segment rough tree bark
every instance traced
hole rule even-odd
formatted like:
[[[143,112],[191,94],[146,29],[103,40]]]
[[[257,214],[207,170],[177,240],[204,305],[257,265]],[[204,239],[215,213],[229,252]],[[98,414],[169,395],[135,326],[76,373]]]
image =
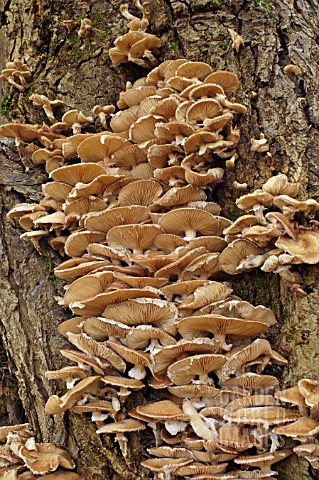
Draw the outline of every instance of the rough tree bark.
[[[250,111],[241,121],[242,135],[236,169],[227,172],[226,181],[216,192],[226,217],[235,218],[238,214],[234,202],[238,193],[231,188],[232,180],[248,183],[250,189],[258,187],[273,174],[284,173],[301,184],[301,199],[310,196],[318,200],[319,194],[318,168],[319,164],[319,23],[318,4],[314,0],[149,0],[152,20],[151,31],[162,38],[161,60],[182,57],[209,62],[214,69],[228,69],[237,73],[241,82],[239,98]],[[23,164],[16,153],[12,142],[2,138],[0,146],[0,275],[0,312],[2,395],[0,404],[1,424],[14,423],[27,419],[31,421],[39,438],[66,446],[77,460],[78,469],[88,480],[150,478],[139,466],[139,460],[151,438],[131,436],[131,463],[126,466],[116,447],[95,435],[90,421],[77,415],[46,417],[43,408],[48,396],[59,391],[60,386],[46,380],[44,374],[45,370],[58,368],[63,364],[58,351],[65,343],[57,332],[57,325],[68,315],[55,303],[54,296],[62,286],[54,282],[53,267],[60,260],[49,252],[43,259],[20,238],[20,228],[5,222],[5,214],[16,202],[38,200],[40,196],[40,185],[47,179],[41,168]],[[134,80],[146,73],[141,67],[124,65],[115,69],[110,62],[107,52],[115,37],[126,32],[126,23],[119,13],[120,0],[100,2],[93,0],[0,0],[0,69],[12,58],[24,60],[32,71],[30,87],[22,94],[1,84],[0,122],[16,121],[41,122],[45,119],[27,98],[35,92],[62,99],[67,107],[79,108],[88,115],[93,105],[114,102],[127,80]],[[318,380],[318,371],[314,367],[319,354],[318,314],[319,304],[318,267],[308,267],[301,270],[308,295],[302,298],[290,294],[274,275],[257,273],[232,278],[235,292],[245,299],[272,308],[280,323],[267,335],[278,350],[289,358],[289,368],[272,370],[288,386],[303,376]],[[305,462],[294,457],[281,464],[279,480],[304,480],[316,477]],[[90,40],[81,40],[76,33],[69,34],[61,22],[66,19],[78,20],[84,17],[91,18],[94,29]],[[252,136],[258,137],[262,131],[271,144],[272,160],[264,154],[252,154],[249,150],[249,141]],[[232,28],[243,36],[246,45],[237,55],[232,48],[227,28]],[[291,62],[302,69],[302,76],[292,78],[284,74],[283,67]]]

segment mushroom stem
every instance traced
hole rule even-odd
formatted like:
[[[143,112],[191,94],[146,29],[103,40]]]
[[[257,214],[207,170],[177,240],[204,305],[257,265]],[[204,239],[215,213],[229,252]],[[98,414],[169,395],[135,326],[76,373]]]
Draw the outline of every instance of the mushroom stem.
[[[191,239],[196,238],[196,231],[192,230],[187,230],[185,233],[184,239],[188,241],[189,240],[193,240]]]
[[[118,443],[123,456],[125,459],[127,456],[127,445],[128,441],[124,434],[119,432],[117,433],[116,434],[116,440]]]

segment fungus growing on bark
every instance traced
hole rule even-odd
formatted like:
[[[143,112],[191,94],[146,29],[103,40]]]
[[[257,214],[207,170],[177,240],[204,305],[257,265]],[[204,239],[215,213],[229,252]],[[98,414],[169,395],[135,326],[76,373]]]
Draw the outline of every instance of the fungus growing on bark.
[[[278,394],[278,378],[262,373],[270,361],[283,366],[287,361],[272,348],[267,340],[255,337],[277,323],[273,313],[261,305],[256,307],[233,296],[230,285],[207,279],[224,273],[235,274],[261,266],[266,271],[276,271],[298,289],[299,277],[288,269],[295,263],[316,263],[317,224],[308,217],[319,209],[315,200],[296,201],[299,185],[281,175],[271,178],[258,191],[242,196],[237,203],[239,209],[252,211],[233,222],[219,215],[221,207],[213,201],[212,190],[222,179],[225,166],[234,166],[240,137],[237,118],[247,109],[231,97],[240,85],[234,72],[213,71],[208,64],[179,59],[166,61],[120,94],[118,114],[112,105],[95,109],[94,114],[100,115],[103,132],[84,133],[100,127],[98,122],[85,128],[90,119],[74,109],[52,127],[31,125],[23,132],[17,124],[0,127],[0,133],[28,144],[34,163],[45,163],[52,180],[43,187],[44,199],[37,204],[23,204],[9,211],[8,219],[17,217],[22,227],[29,230],[22,235],[35,241],[47,236],[49,244],[70,258],[55,268],[56,276],[67,281],[65,297],[59,301],[79,316],[62,323],[58,330],[73,344],[74,350],[64,349],[60,353],[75,365],[47,372],[47,378],[66,379],[68,392],[61,396],[53,395],[47,402],[46,413],[55,414],[70,410],[77,414],[90,413],[99,433],[116,433],[125,456],[130,446],[123,433],[152,427],[156,442],[164,442],[160,449],[150,449],[149,453],[158,457],[143,461],[142,465],[158,473],[161,478],[189,476],[199,479],[264,477],[271,474],[269,461],[286,456],[285,450],[277,450],[282,440],[276,434],[313,442],[318,431],[318,384],[305,380],[298,385],[297,399],[293,399],[291,392]],[[129,22],[130,33],[120,38],[113,50],[115,64],[134,58],[144,65],[145,58],[152,59],[147,42],[150,36],[144,32],[150,20],[145,5],[135,4],[142,13],[142,19],[131,15],[126,4],[121,7],[122,13]],[[168,399],[144,404],[131,395],[145,386],[151,391],[161,390]],[[234,459],[243,469],[233,472],[226,462]],[[130,395],[136,407],[130,411],[125,401]],[[245,470],[248,465],[261,467],[257,472]],[[292,409],[280,406],[278,401],[291,403]],[[309,254],[296,249],[311,245]],[[292,433],[295,423],[300,433]]]
[[[16,58],[12,61],[6,62],[6,68],[1,71],[0,76],[0,80],[1,80],[12,85],[16,88],[22,93],[28,85],[26,79],[26,78],[30,77],[31,73],[29,69],[26,64],[25,64],[20,60]]]

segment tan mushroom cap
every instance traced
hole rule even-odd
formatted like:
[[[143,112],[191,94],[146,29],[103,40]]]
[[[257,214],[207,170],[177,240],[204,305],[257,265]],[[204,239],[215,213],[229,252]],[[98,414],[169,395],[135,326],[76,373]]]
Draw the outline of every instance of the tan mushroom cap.
[[[62,322],[58,327],[58,332],[65,337],[67,332],[76,333],[80,333],[81,331],[81,324],[84,320],[84,318],[82,317],[75,317]]]
[[[157,340],[160,347],[175,344],[176,340],[170,335],[161,329],[155,328],[149,325],[141,325],[131,329],[128,333],[126,337],[126,343],[130,348],[137,349],[143,349],[147,347],[151,341]]]
[[[101,365],[101,362],[97,361],[97,359],[95,359],[90,355],[74,350],[62,349],[64,350],[60,350],[60,353],[65,357],[74,362],[78,362],[76,363],[81,364],[89,365],[94,371],[95,372],[100,375],[104,375],[104,370]]]
[[[36,444],[34,449],[29,449],[26,445],[19,448],[19,455],[33,474],[44,474],[56,470],[60,465],[64,468],[71,469],[75,468],[75,464],[66,451],[50,443],[43,443],[41,444]]]
[[[154,246],[158,249],[164,251],[162,252],[169,253],[174,252],[176,248],[187,245],[187,241],[176,235],[168,234],[161,234],[156,237],[156,238],[154,242]]]
[[[87,376],[83,369],[83,368],[71,366],[72,367],[64,367],[59,370],[53,371],[46,371],[44,376],[48,379],[67,379],[73,377],[85,378]]]
[[[92,338],[96,340],[106,340],[111,337],[120,338],[125,338],[129,332],[130,328],[124,324],[110,320],[100,317],[90,317],[86,318],[80,317],[82,322],[81,328],[83,332],[87,334]],[[71,333],[79,333],[77,330]]]
[[[105,233],[99,231],[85,230],[83,231],[79,231],[74,233],[69,236],[65,244],[65,252],[68,256],[73,257],[81,257],[85,253],[87,248],[89,244],[96,242],[101,242],[105,240]]]
[[[6,216],[7,221],[17,217],[19,218],[29,213],[33,213],[43,211],[47,214],[45,208],[37,204],[33,204],[22,203],[18,204],[10,210]]]
[[[258,395],[245,396],[231,401],[225,408],[229,412],[234,412],[242,408],[272,406],[276,405],[276,400],[273,395],[263,394],[256,394]]]
[[[192,185],[186,185],[188,186],[177,188],[172,188],[158,200],[153,204],[153,208],[158,205],[161,206],[170,207],[187,204],[187,203],[192,202],[201,201],[205,201],[207,197],[204,191],[200,188],[196,186]]]
[[[313,419],[308,417],[300,417],[299,419],[292,423],[288,425],[280,427],[276,427],[274,430],[274,433],[294,438],[295,437],[302,438],[306,437],[310,437],[318,434],[319,430],[319,423]]]
[[[178,477],[181,476],[191,475],[194,476],[204,474],[209,478],[208,475],[213,474],[224,473],[228,464],[227,463],[223,463],[216,465],[204,465],[201,463],[197,463],[195,462],[191,464],[181,467],[174,471],[174,475]]]
[[[100,267],[102,268],[110,265],[109,261],[92,260],[85,258],[74,258],[67,260],[58,266],[54,270],[55,276],[71,282],[77,278],[81,276],[89,273],[95,270]]]
[[[156,421],[171,420],[187,421],[188,417],[184,414],[182,409],[174,402],[170,400],[160,400],[162,401],[151,402],[145,403],[137,406],[136,409],[137,412],[145,417]]]
[[[43,134],[43,130],[37,125],[29,125],[14,123],[9,124],[0,125],[0,136],[11,138],[15,138],[17,142],[23,142],[27,143],[35,140]]]
[[[60,398],[55,395],[51,396],[47,402],[45,408],[45,413],[49,415],[53,415],[67,410],[73,407],[82,397],[85,393],[92,392],[96,392],[98,385],[100,381],[100,376],[92,376],[94,377],[89,377],[80,381],[76,386],[71,389],[64,395]]]
[[[184,234],[185,239],[190,240],[196,237],[197,233],[204,235],[218,235],[220,232],[220,225],[218,220],[213,215],[208,212],[201,210],[189,208],[180,208],[182,209],[173,210],[163,215],[160,220],[159,223],[162,229],[168,233],[177,234]]]
[[[177,469],[188,464],[192,462],[193,460],[189,458],[176,458],[178,459],[167,458],[159,459],[155,458],[153,459],[149,459],[141,462],[141,466],[149,469],[155,472],[169,472],[174,474]]]
[[[199,377],[200,383],[207,383],[210,381],[209,377],[209,373],[220,369],[226,361],[226,357],[222,355],[212,354],[204,354],[198,355],[179,360],[168,367],[167,374],[171,381],[176,385],[184,385],[190,383],[195,377]]]
[[[121,251],[131,250],[135,253],[139,254],[143,254],[144,251],[149,249],[153,245],[155,238],[163,232],[158,225],[150,225],[130,224],[128,225],[115,226],[108,231],[107,238],[108,244],[112,247]]]
[[[292,183],[288,182],[287,176],[283,174],[279,174],[270,178],[262,187],[264,191],[269,193],[274,196],[283,195],[287,195],[291,197],[295,197],[298,193],[300,184],[292,182]]]
[[[212,68],[207,64],[203,62],[186,62],[181,65],[177,68],[176,73],[178,76],[188,78],[194,80],[203,80],[212,72]]]
[[[218,340],[225,341],[225,335],[251,336],[255,335],[267,329],[268,325],[261,322],[220,316],[212,314],[206,314],[206,315],[186,317],[180,320],[177,325],[179,333],[185,338],[200,337],[208,333],[213,333],[215,338]]]
[[[168,386],[167,388],[170,393],[179,398],[198,398],[202,397],[207,398],[213,398],[217,396],[220,390],[210,385],[198,384],[188,384],[190,385],[172,386]]]
[[[180,296],[182,300],[187,298],[188,296],[193,294],[198,288],[212,283],[208,280],[204,280],[200,279],[198,280],[192,280],[180,282],[176,282],[166,286],[162,288],[162,291],[167,298],[171,298],[176,295]]]
[[[144,206],[136,206],[131,206],[114,208],[100,212],[94,213],[89,217],[85,220],[85,226],[87,229],[100,231],[101,232],[108,232],[112,227],[120,225],[125,225],[133,223],[137,224],[143,222],[148,219],[149,215],[149,209]]]
[[[59,168],[51,172],[50,176],[53,180],[65,183],[74,187],[78,182],[86,183],[90,182],[100,175],[105,174],[105,171],[103,167],[94,163],[89,163],[83,164],[79,163],[81,164],[70,165]]]
[[[238,239],[233,242],[221,252],[219,259],[220,267],[227,273],[234,275],[240,273],[244,270],[249,271],[259,265],[254,263],[255,258],[262,254],[264,250],[250,241],[245,239]]]
[[[311,443],[313,444],[307,444],[295,446],[293,450],[298,456],[302,456],[311,459],[316,459],[319,455],[319,445],[317,444]]]
[[[299,387],[295,386],[287,389],[286,390],[278,391],[274,393],[275,398],[283,402],[291,403],[293,405],[297,405],[301,407],[305,407],[307,406],[304,398],[299,391]]]
[[[109,191],[108,187],[112,186],[114,188],[119,185],[121,180],[122,180],[121,184],[126,184],[133,180],[130,178],[126,178],[122,175],[110,175],[104,174],[96,176],[90,183],[84,183],[78,182],[72,189],[68,197],[69,202],[70,200],[92,195],[101,198]]]
[[[311,264],[315,264],[319,262],[319,232],[315,231],[306,231],[308,232],[298,234],[295,239],[291,238],[287,236],[283,236],[278,239],[275,244],[277,247],[294,256],[299,262],[304,263]]]
[[[91,356],[100,358],[110,363],[113,367],[122,372],[124,372],[126,368],[126,364],[125,363],[120,356],[115,353],[109,348],[104,344],[98,342],[90,337],[84,333],[79,334],[75,334],[68,332],[67,335],[69,341],[81,351],[86,354]]]
[[[68,305],[73,302],[83,300],[94,296],[105,291],[110,285],[113,281],[113,276],[112,272],[100,272],[98,273],[86,275],[76,280],[68,286],[66,293],[64,297],[64,304]]]
[[[121,357],[127,362],[135,365],[135,369],[140,369],[144,371],[143,374],[139,375],[139,371],[137,376],[131,375],[129,371],[128,375],[139,380],[145,377],[145,367],[151,368],[150,359],[150,355],[142,351],[134,350],[123,345],[110,340],[106,342],[109,347]]]
[[[221,114],[223,110],[222,107],[218,101],[214,99],[209,99],[205,100],[199,100],[188,108],[186,116],[186,120],[192,124],[196,125],[197,124],[200,126],[205,125],[206,121],[213,119]]]
[[[211,303],[225,299],[232,293],[232,289],[219,282],[210,281],[204,285],[200,286],[187,298],[177,307],[180,309],[186,308],[189,309],[198,309],[203,307]]]
[[[239,86],[239,83],[237,75],[231,72],[225,71],[216,71],[207,76],[205,80],[204,79],[204,83],[213,83],[221,86],[226,94],[227,95],[237,90]]]
[[[299,413],[282,407],[272,406],[265,406],[263,407],[259,407],[241,408],[233,412],[230,412],[225,415],[226,420],[232,422],[236,423],[240,423],[250,425],[259,425],[263,426],[267,428],[272,425],[278,425],[294,421],[299,418]],[[274,431],[276,432],[276,428]]]
[[[141,298],[158,299],[159,295],[157,292],[149,289],[135,289],[119,289],[99,294],[88,299],[83,300],[80,302],[74,302],[69,305],[69,308],[76,314],[83,316],[98,316],[102,315],[105,316],[104,312],[107,307],[113,304],[117,304],[125,301],[129,299],[137,299]]]
[[[235,387],[239,387],[248,390],[255,390],[268,388],[279,387],[279,382],[277,378],[273,376],[267,375],[261,375],[249,372],[245,374],[229,379],[222,383],[222,387],[226,386]]]
[[[292,450],[280,450],[282,451],[271,452],[267,452],[262,454],[250,456],[237,457],[234,461],[236,463],[248,467],[260,467],[260,472],[268,476],[267,474],[272,473],[270,469],[271,465],[280,461],[286,458],[292,454]]]
[[[67,198],[72,189],[72,186],[62,182],[57,182],[53,181],[42,185],[42,191],[43,193],[46,197],[50,197],[59,202],[64,202]]]
[[[0,440],[1,442],[5,442],[8,434],[12,432],[26,431],[31,430],[31,424],[29,423],[26,423],[22,424],[18,424],[10,426],[1,426],[0,429]]]
[[[176,458],[193,458],[193,455],[191,451],[187,449],[178,447],[177,448],[166,446],[158,446],[160,447],[147,448],[148,453],[157,457]]]
[[[210,353],[215,350],[215,345],[213,340],[202,338],[198,338],[187,341],[183,340],[179,340],[175,345],[167,346],[162,348],[157,352],[154,353],[153,358],[154,371],[160,373],[164,373],[167,367],[174,362],[177,357],[183,357],[185,353],[194,352],[201,352]]]
[[[115,415],[116,411],[113,407],[111,402],[101,400],[98,400],[94,401],[90,401],[81,405],[76,405],[70,410],[76,413],[101,412],[107,412],[111,414],[111,415]]]
[[[319,203],[312,199],[308,199],[304,201],[299,201],[287,195],[280,195],[275,197],[273,202],[275,206],[279,208],[284,214],[292,218],[296,212],[302,212],[306,218],[312,211],[317,211],[319,208]]]
[[[134,326],[150,324],[165,329],[168,333],[173,334],[177,331],[175,325],[178,314],[178,311],[174,303],[154,298],[137,298],[134,300],[127,300],[117,304],[107,306],[103,312],[103,316],[108,319],[112,319],[130,326]]]
[[[133,390],[138,390],[144,388],[144,384],[140,381],[135,379],[116,376],[106,375],[108,376],[103,376],[101,379],[102,382],[108,385],[119,387],[121,387]]]
[[[216,313],[216,314],[232,318],[241,318],[247,320],[252,320],[267,324],[268,326],[275,325],[277,322],[275,316],[271,310],[261,305],[255,307],[248,302],[236,298],[232,299],[231,298],[222,303],[216,304],[214,309],[212,308],[210,313]]]
[[[146,428],[145,424],[137,420],[133,419],[125,419],[120,421],[111,423],[103,426],[95,432],[99,434],[103,433],[107,434],[116,433],[120,433],[133,432],[143,430]]]
[[[118,198],[119,206],[140,205],[148,206],[155,202],[159,198],[163,191],[161,185],[157,182],[153,180],[136,180],[123,187],[119,193]]]
[[[125,147],[130,145],[129,141],[122,138],[105,134],[106,135],[94,135],[82,141],[78,147],[77,151],[80,158],[82,162],[94,162],[105,161],[107,165],[107,163],[111,163],[111,156],[118,150]]]
[[[317,381],[312,380],[308,379],[303,379],[298,382],[298,388],[300,393],[305,399],[306,404],[310,406],[316,406],[319,402],[319,382]]]
[[[119,272],[113,272],[114,277],[125,284],[126,284],[134,288],[136,288],[140,289],[148,286],[150,287],[159,288],[163,286],[167,283],[167,279],[163,278],[144,277],[140,277],[134,276]]]

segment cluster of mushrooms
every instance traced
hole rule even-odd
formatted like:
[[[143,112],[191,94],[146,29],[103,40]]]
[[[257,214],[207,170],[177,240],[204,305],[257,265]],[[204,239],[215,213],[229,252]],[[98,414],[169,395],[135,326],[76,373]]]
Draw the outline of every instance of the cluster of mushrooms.
[[[114,43],[115,46],[109,50],[110,59],[115,66],[123,63],[131,62],[143,67],[148,68],[158,65],[158,62],[154,56],[158,51],[161,45],[161,40],[156,36],[145,32],[150,25],[150,15],[148,2],[141,3],[140,0],[133,0],[132,3],[142,14],[142,18],[137,17],[129,12],[129,4],[121,4],[120,11],[124,18],[128,21],[127,25],[129,29],[129,32],[117,38]]]
[[[31,426],[29,423],[10,426],[6,426],[0,427],[0,480],[35,480],[39,479],[52,480],[83,480],[85,478],[69,470],[75,469],[75,464],[66,451],[50,443],[36,443],[35,439],[32,433]]]
[[[283,256],[293,256],[283,244],[287,237],[303,240],[304,229],[314,232],[316,225],[295,227],[292,213],[280,213],[272,211],[263,216],[265,197],[277,207],[279,198],[297,195],[297,187],[281,175],[273,178],[253,203],[241,201],[244,209],[253,209],[256,215],[248,215],[250,223],[238,226],[220,215],[220,206],[212,200],[212,191],[223,178],[224,169],[235,167],[239,137],[238,116],[247,109],[232,97],[239,85],[236,74],[225,71],[214,72],[206,63],[179,59],[164,62],[120,94],[117,114],[114,106],[100,106],[97,115],[104,131],[93,133],[87,128],[93,120],[76,110],[59,122],[51,115],[51,126],[9,124],[0,127],[0,135],[15,138],[20,155],[46,166],[52,180],[43,186],[43,199],[38,203],[19,204],[9,212],[8,219],[18,218],[23,230],[22,238],[30,240],[40,252],[40,240],[45,236],[52,248],[69,258],[55,269],[56,276],[67,282],[65,295],[58,301],[77,316],[62,323],[58,329],[76,349],[62,349],[61,354],[75,365],[46,373],[48,379],[66,379],[67,393],[50,397],[45,408],[47,415],[70,411],[81,414],[90,414],[99,434],[115,434],[124,457],[129,455],[127,434],[148,428],[153,429],[155,446],[148,450],[152,458],[141,463],[160,480],[173,478],[206,479],[273,478],[272,465],[292,453],[292,449],[282,449],[285,435],[303,442],[295,451],[317,465],[318,448],[314,441],[319,429],[319,383],[308,380],[284,392],[278,392],[279,379],[263,372],[269,364],[285,365],[287,361],[265,340],[255,337],[276,323],[273,313],[263,306],[255,307],[233,295],[229,284],[217,281],[222,274],[242,271],[264,252],[266,239],[276,242],[277,251],[270,253],[281,263]],[[145,403],[136,401],[133,410],[127,407],[127,397],[146,388],[161,391],[163,400]],[[268,231],[257,241],[246,231],[257,225]],[[146,32],[132,19],[131,33]],[[238,243],[253,246],[253,251],[244,248],[238,255]],[[43,106],[50,107],[45,96]]]
[[[252,213],[241,216],[229,227],[224,230],[225,237],[228,245],[220,257],[220,266],[226,272],[233,275],[259,267],[264,271],[278,273],[293,291],[306,295],[299,284],[303,282],[299,273],[290,270],[293,264],[317,264],[319,260],[319,238],[318,221],[309,218],[319,209],[319,203],[312,199],[300,201],[295,198],[298,194],[299,184],[288,182],[287,177],[281,174],[271,178],[259,189],[238,199],[236,203],[239,209]],[[228,260],[232,255],[232,262]]]

